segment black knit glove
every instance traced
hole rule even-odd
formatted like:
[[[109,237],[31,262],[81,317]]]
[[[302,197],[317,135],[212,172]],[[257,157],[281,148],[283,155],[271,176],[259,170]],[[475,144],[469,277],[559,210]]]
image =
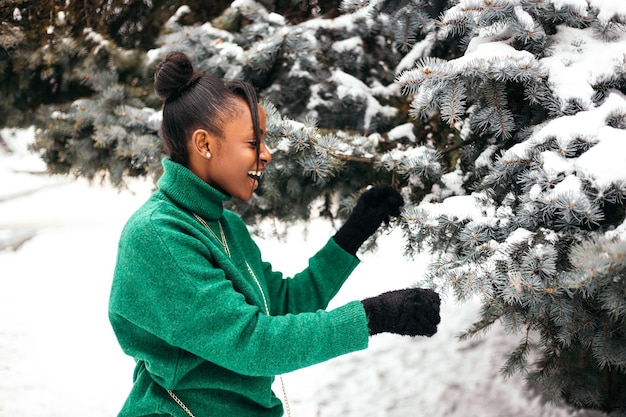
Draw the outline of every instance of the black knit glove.
[[[421,335],[430,337],[437,332],[437,326],[440,321],[440,296],[431,289],[411,288],[387,292],[374,297],[362,300],[368,320],[370,335],[387,332],[411,336]]]
[[[364,192],[359,198],[351,214],[343,225],[337,232],[334,237],[335,242],[346,251],[355,255],[359,248],[379,227],[383,221],[388,223],[391,216],[397,217],[400,213],[400,209],[404,203],[403,199],[400,193],[390,185],[383,184],[371,188]]]

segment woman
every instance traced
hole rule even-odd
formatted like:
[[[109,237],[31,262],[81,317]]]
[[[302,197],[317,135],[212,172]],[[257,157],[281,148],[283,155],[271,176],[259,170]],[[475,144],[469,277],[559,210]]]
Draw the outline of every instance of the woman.
[[[168,157],[163,160],[164,172],[152,197],[129,219],[122,233],[110,298],[109,317],[122,349],[136,360],[133,388],[119,416],[283,416],[283,405],[270,389],[275,376],[368,347],[368,336],[385,331],[408,335],[434,335],[439,319],[439,297],[433,291],[417,289],[401,290],[345,305],[331,311],[323,310],[359,262],[355,255],[362,243],[390,216],[398,216],[403,197],[390,186],[378,186],[364,192],[346,223],[293,279],[286,279],[263,260],[242,219],[222,206],[230,198],[249,200],[272,156],[264,143],[265,115],[250,85],[240,82],[227,83],[194,70],[190,61],[183,53],[170,53],[157,68],[154,88],[163,102],[162,134]]]

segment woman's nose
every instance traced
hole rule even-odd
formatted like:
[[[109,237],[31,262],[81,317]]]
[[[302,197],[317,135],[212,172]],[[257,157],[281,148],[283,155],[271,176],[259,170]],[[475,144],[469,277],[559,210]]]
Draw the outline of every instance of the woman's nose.
[[[261,160],[266,163],[266,164],[271,162],[272,158],[271,154],[264,141],[262,141],[261,144],[260,153],[259,155]]]

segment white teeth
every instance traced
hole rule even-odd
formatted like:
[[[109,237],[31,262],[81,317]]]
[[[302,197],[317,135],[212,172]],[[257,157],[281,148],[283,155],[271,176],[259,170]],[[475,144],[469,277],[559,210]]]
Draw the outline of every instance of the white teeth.
[[[262,175],[262,171],[249,171],[248,174],[249,176],[260,177]]]

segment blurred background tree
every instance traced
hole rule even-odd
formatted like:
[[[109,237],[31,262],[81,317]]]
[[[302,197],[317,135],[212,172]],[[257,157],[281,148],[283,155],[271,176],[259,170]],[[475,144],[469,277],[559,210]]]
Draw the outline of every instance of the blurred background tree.
[[[91,95],[93,91],[83,83],[83,76],[86,70],[113,69],[117,74],[118,81],[130,87],[139,84],[151,91],[150,81],[142,64],[145,52],[154,46],[163,25],[183,3],[193,8],[193,12],[185,16],[185,24],[206,21],[220,14],[231,2],[223,0],[209,2],[160,0],[151,1],[91,0],[72,2],[57,0],[36,2],[25,0],[7,0],[0,3],[0,93],[3,97],[0,106],[0,125],[7,126],[31,125],[39,108],[44,105],[69,103],[77,98]]]

